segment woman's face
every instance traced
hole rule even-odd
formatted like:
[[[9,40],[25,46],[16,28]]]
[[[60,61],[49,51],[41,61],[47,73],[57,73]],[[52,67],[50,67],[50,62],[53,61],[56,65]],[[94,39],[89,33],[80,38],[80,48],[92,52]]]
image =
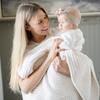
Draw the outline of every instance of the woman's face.
[[[31,31],[31,32],[33,36],[34,37],[38,36],[36,37],[46,35],[49,33],[49,20],[46,14],[45,14],[40,8],[34,16],[33,16],[29,22],[29,24],[28,28],[26,27],[27,30]]]

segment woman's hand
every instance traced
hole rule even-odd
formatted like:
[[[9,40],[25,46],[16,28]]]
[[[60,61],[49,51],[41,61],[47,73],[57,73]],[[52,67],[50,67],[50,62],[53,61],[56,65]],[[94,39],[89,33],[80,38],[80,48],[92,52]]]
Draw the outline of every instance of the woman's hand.
[[[55,39],[50,50],[49,55],[48,53],[48,58],[51,59],[51,63],[52,62],[59,52],[64,50],[65,49],[61,49],[60,50],[59,45],[63,40],[59,38],[58,38],[56,39]]]
[[[66,75],[70,74],[69,67],[68,66],[66,57],[64,57],[62,58],[66,61],[61,61],[61,60],[60,56],[58,56],[54,59],[53,63],[54,61],[54,67],[56,72],[61,72],[59,73],[68,74]]]

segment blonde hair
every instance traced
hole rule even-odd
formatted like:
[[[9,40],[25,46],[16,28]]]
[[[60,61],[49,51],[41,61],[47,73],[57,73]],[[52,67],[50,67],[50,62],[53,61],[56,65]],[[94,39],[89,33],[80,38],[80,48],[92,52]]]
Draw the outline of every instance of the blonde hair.
[[[14,30],[13,46],[12,50],[11,61],[11,69],[10,84],[9,82],[11,90],[16,93],[19,92],[20,92],[20,88],[18,82],[18,68],[19,70],[24,58],[24,54],[26,47],[28,44],[29,40],[33,39],[32,38],[32,36],[31,32],[27,31],[25,28],[25,27],[33,16],[38,10],[39,9],[41,9],[47,16],[48,18],[48,16],[45,10],[39,5],[38,4],[29,2],[30,3],[23,3],[19,6],[17,10],[15,23]],[[50,29],[50,20],[49,22],[49,31]]]

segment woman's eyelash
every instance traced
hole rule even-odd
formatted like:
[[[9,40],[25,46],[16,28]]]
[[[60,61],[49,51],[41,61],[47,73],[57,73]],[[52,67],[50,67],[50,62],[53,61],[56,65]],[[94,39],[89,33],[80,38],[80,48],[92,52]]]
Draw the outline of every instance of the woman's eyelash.
[[[39,24],[43,21],[41,21],[37,24]]]
[[[46,19],[48,17],[46,16],[43,18]],[[39,24],[43,21],[39,21],[38,24]]]
[[[45,16],[44,19],[48,17],[46,16]]]

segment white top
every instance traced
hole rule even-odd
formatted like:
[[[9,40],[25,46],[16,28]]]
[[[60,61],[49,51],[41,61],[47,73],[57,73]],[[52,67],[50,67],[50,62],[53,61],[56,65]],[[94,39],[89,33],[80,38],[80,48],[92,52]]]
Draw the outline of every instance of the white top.
[[[62,34],[61,35],[60,37],[64,40],[59,46],[60,48],[62,48],[62,49],[66,49],[66,50],[73,50],[74,52],[79,52],[82,51],[83,45],[85,43],[85,39],[84,39],[82,31],[80,29],[73,29],[73,30],[70,30]],[[62,55],[62,56],[65,55],[65,53],[66,51],[62,51],[60,52],[60,55]],[[61,57],[61,58],[63,58]],[[62,60],[63,60],[63,59]]]
[[[79,29],[72,29],[74,30],[70,30],[64,33],[62,33],[60,37],[64,40],[59,46],[64,49],[68,49],[66,50],[70,49],[74,51],[81,51],[84,43],[85,41],[85,39],[84,39],[82,31]]]

